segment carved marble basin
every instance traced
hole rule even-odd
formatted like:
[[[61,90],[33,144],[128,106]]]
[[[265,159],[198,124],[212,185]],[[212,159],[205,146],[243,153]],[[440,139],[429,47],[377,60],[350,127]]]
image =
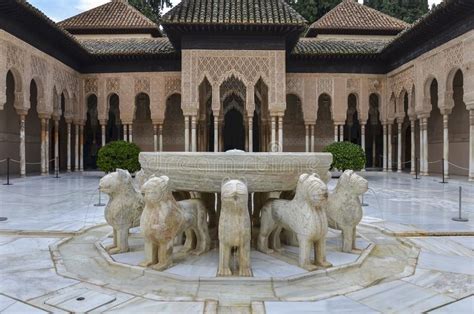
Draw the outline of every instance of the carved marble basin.
[[[171,187],[176,190],[203,192],[220,192],[222,181],[227,178],[241,179],[247,182],[249,192],[266,192],[294,190],[299,174],[306,173],[317,173],[322,177],[326,175],[332,162],[332,155],[328,153],[250,153],[238,151],[229,151],[220,153],[206,152],[148,152],[140,153],[139,160],[142,168],[147,176],[154,175],[167,175],[170,179]]]

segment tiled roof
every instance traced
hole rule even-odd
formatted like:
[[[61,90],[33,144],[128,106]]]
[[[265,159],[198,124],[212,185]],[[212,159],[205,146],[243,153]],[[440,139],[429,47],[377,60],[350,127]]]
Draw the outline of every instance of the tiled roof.
[[[90,53],[94,55],[136,55],[159,54],[172,54],[176,52],[167,38],[133,38],[131,39],[80,39],[79,41],[84,48]]]
[[[296,45],[292,52],[292,55],[302,56],[335,55],[374,55],[379,53],[390,42],[387,40],[341,40],[327,39],[309,38],[301,38]]]
[[[310,33],[316,34],[319,33],[336,32],[347,33],[351,31],[355,33],[386,32],[395,34],[409,27],[410,24],[398,19],[385,14],[374,9],[359,3],[353,0],[344,0],[325,15],[310,26]]]
[[[184,0],[163,16],[162,23],[165,24],[216,24],[261,25],[279,24],[288,25],[306,25],[306,20],[283,0]]]
[[[152,21],[128,3],[128,0],[112,0],[112,1],[57,23],[62,27],[67,30],[74,33],[77,30],[121,30],[125,29],[129,30],[133,29],[138,30],[155,30],[159,31],[157,24]]]

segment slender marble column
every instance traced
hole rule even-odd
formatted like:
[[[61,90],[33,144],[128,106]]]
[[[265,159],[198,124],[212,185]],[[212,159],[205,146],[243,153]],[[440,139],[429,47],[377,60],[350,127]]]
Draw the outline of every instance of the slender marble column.
[[[196,126],[197,128],[196,116],[194,115],[192,116],[191,117],[191,150],[192,152],[196,152],[197,150],[197,141]]]
[[[161,124],[159,124],[159,151],[162,152],[163,150],[163,125]]]
[[[366,149],[366,145],[365,130],[366,126],[363,122],[361,125],[361,146],[365,153]]]
[[[416,168],[416,152],[415,133],[416,121],[417,120],[414,119],[410,120],[411,126],[410,125],[411,133],[411,168],[410,172],[411,174],[415,174]]]
[[[402,123],[400,122],[398,122],[398,133],[397,137],[398,141],[397,146],[397,172],[401,173],[402,171]]]
[[[388,149],[388,158],[387,167],[388,171],[392,171],[393,167],[392,158],[393,157],[392,150],[392,123],[388,124],[388,131],[387,129],[388,135],[387,141]]]
[[[445,114],[443,116],[443,149],[444,169],[444,174],[445,178],[449,178],[449,162],[448,164],[449,158],[449,138],[448,123],[448,119],[449,115]]]
[[[45,152],[46,162],[45,167],[46,165],[46,172],[47,174],[49,173],[50,161],[49,163],[50,155],[50,140],[49,123],[49,119],[46,119],[46,132],[45,130],[46,143]]]
[[[75,124],[75,171],[79,171],[80,162],[79,157],[80,154],[79,149],[80,144],[79,141],[79,125],[77,124]]]
[[[383,171],[388,171],[388,167],[387,166],[388,162],[387,146],[387,125],[385,124],[383,124]]]
[[[315,150],[315,125],[311,124],[313,125],[310,125],[310,146],[311,152],[314,152]]]
[[[128,129],[127,131],[128,127],[127,124],[123,124],[123,139],[124,141],[128,141]]]
[[[249,148],[248,151],[251,152],[253,152],[253,118],[254,117],[250,116],[248,118],[248,128],[249,146],[248,144]]]
[[[190,116],[186,115],[184,117],[184,123],[185,123],[184,127],[184,131],[185,147],[185,152],[188,152],[189,150],[189,117]]]
[[[67,124],[67,172],[71,172],[71,124],[69,121]]]
[[[342,142],[344,141],[344,125],[342,124],[340,125],[339,126],[339,141]]]
[[[46,121],[43,117],[41,120],[41,175],[46,175],[46,165],[47,161],[46,150]]]
[[[309,125],[307,124],[305,124],[305,152],[309,152],[310,147],[309,146]]]
[[[474,181],[474,111],[472,108],[470,111],[469,109],[470,125],[470,131],[469,150],[469,181]]]
[[[130,124],[128,126],[128,139],[130,143],[133,143],[133,126],[134,125]]]
[[[218,118],[215,114],[214,117],[214,152],[218,152],[219,150],[219,125]]]
[[[81,125],[79,127],[80,136],[79,134],[80,152],[80,157],[79,155],[80,161],[80,171],[84,171],[84,162],[83,158],[84,154],[84,127],[85,126]]]
[[[59,120],[54,120],[54,141],[55,141],[54,145],[54,150],[55,154],[54,158],[55,172],[59,172]]]
[[[106,145],[106,124],[101,124],[101,145],[102,147]]]
[[[153,136],[154,148],[154,152],[157,152],[158,148],[158,139],[157,128],[158,128],[156,124],[153,124]]]
[[[334,140],[335,142],[339,142],[339,138],[338,133],[339,126],[336,124],[334,124]]]
[[[271,147],[272,151],[275,151],[274,144],[275,146],[276,140],[276,118],[275,116],[271,116],[271,142],[272,140]]]
[[[429,173],[428,154],[428,138],[427,127],[428,119],[426,118],[422,118],[423,124],[422,131],[423,129],[423,158],[424,172],[421,174],[427,176]]]
[[[278,136],[279,152],[283,152],[283,116],[279,116],[278,119]]]
[[[25,177],[26,175],[26,165],[25,144],[25,115],[21,114],[20,117],[20,145],[19,150],[20,150],[19,154],[20,156],[20,173],[21,177]]]

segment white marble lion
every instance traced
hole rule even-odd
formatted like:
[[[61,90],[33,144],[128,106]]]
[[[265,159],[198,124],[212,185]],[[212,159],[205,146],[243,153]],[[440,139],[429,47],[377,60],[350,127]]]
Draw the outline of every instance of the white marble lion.
[[[238,253],[239,276],[251,276],[250,257],[251,235],[251,228],[250,217],[248,209],[248,191],[247,186],[243,181],[237,180],[229,180],[224,182],[221,188],[221,209],[218,228],[219,250],[219,259],[218,276],[232,276],[231,263],[232,250],[236,249]]]
[[[129,236],[129,229],[140,225],[140,219],[144,206],[143,196],[136,190],[131,176],[127,170],[117,169],[117,171],[108,174],[100,180],[99,187],[100,191],[109,195],[109,200],[104,213],[106,222],[113,227],[113,244],[105,248],[110,254],[123,253],[129,250],[128,238]]]
[[[356,228],[362,219],[363,213],[361,203],[359,197],[368,190],[368,181],[351,170],[346,170],[340,177],[334,190],[328,197],[327,210],[328,223],[330,228],[340,230],[342,231],[342,252],[359,252],[356,247]]]
[[[172,265],[172,257],[174,238],[186,231],[186,242],[184,246],[184,251],[189,251],[193,250],[192,253],[198,255],[210,250],[210,240],[207,223],[207,211],[203,202],[199,199],[190,199],[177,202],[173,196],[169,184],[169,178],[166,176],[156,177],[152,176],[142,187],[142,193],[144,193],[145,205],[140,224],[144,236],[145,246],[145,259],[139,266],[150,267],[156,270],[164,270]],[[195,242],[195,248],[192,247]]]
[[[270,235],[274,232],[273,237],[277,239],[282,228],[293,231],[296,235],[300,246],[299,255],[299,266],[308,270],[314,270],[321,267],[328,267],[332,266],[326,259],[326,251],[325,242],[328,225],[325,209],[328,193],[326,184],[315,174],[302,174],[299,178],[294,198],[292,200],[274,199],[267,202],[262,209],[261,225],[257,244],[258,250],[268,254],[272,252],[268,245]],[[311,259],[311,250],[314,249],[315,260],[313,265]]]

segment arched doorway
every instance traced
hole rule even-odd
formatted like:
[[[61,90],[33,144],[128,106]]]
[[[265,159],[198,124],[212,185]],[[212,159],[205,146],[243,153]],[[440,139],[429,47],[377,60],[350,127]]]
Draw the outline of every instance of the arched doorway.
[[[428,173],[441,173],[441,162],[440,162],[443,157],[443,118],[440,112],[438,105],[438,84],[436,79],[432,79],[429,89],[430,102],[431,106],[430,118],[429,116],[428,120],[428,149],[427,153],[428,169]]]
[[[404,116],[402,126],[402,170],[407,170],[407,171],[411,170],[411,148],[412,144],[411,139],[411,125],[409,119],[409,99],[408,94],[409,93],[405,92],[403,99]]]
[[[97,169],[96,162],[98,153],[101,143],[101,137],[99,123],[98,118],[97,103],[97,99],[96,95],[90,95],[87,99],[87,118],[84,133],[85,138],[83,155],[84,161],[84,169]]]
[[[317,118],[315,128],[315,152],[321,151],[328,145],[334,142],[334,125],[332,117],[331,108],[331,97],[327,94],[321,94],[318,99],[318,105]]]
[[[298,96],[291,94],[286,96],[287,104],[283,120],[284,127],[283,125],[284,130],[283,151],[288,152],[305,152],[305,126],[302,109],[301,101]]]
[[[344,141],[348,141],[355,144],[361,145],[361,140],[360,125],[358,116],[357,105],[357,96],[352,93],[348,97],[348,106],[345,126],[344,127]]]
[[[163,126],[163,151],[183,151],[185,146],[184,142],[184,119],[183,112],[181,108],[181,94],[174,94],[169,96],[166,102],[165,116]]]
[[[119,99],[118,95],[114,93],[109,96],[109,107],[107,124],[106,129],[106,142],[116,141],[123,138],[123,131],[121,125],[120,114],[119,103]]]
[[[25,122],[25,149],[26,169],[26,173],[41,173],[41,123],[39,118],[37,109],[39,96],[40,91],[38,90],[38,86],[33,79],[30,84],[30,108],[26,117]]]
[[[148,95],[144,93],[141,93],[136,96],[135,103],[135,112],[133,124],[133,142],[143,151],[154,151],[153,134],[153,124],[151,118],[150,103],[150,99]]]
[[[224,100],[224,106],[223,104],[224,112],[223,141],[224,152],[225,151],[233,149],[245,150],[245,138],[244,115],[243,102],[241,98],[234,94],[232,94]]]
[[[366,131],[366,147],[365,149],[367,161],[367,165],[370,165],[371,168],[376,168],[381,169],[383,166],[383,128],[380,119],[380,115],[379,96],[373,92],[369,97],[369,117],[367,126]]]

